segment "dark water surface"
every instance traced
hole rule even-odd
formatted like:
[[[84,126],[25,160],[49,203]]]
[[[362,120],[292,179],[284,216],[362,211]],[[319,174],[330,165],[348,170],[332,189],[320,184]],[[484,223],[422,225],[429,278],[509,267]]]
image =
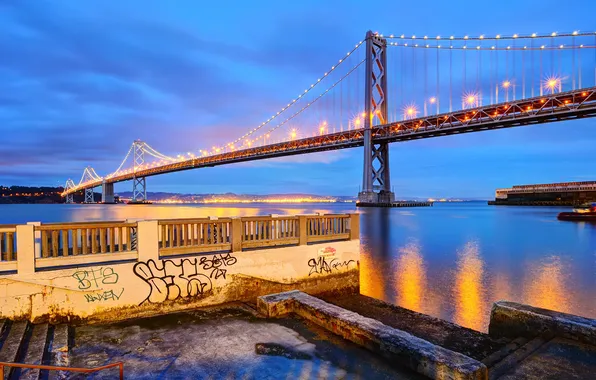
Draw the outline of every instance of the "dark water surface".
[[[361,209],[361,292],[366,295],[451,321],[481,331],[486,331],[492,302],[499,300],[509,300],[594,318],[596,314],[596,224],[558,221],[555,216],[568,208],[488,206],[484,203],[439,203],[432,207],[395,209]],[[30,221],[54,222],[96,220],[120,220],[128,218],[181,218],[215,216],[248,216],[252,215],[355,212],[355,205],[348,204],[278,205],[266,204],[205,206],[153,205],[0,205],[0,223],[22,223]]]

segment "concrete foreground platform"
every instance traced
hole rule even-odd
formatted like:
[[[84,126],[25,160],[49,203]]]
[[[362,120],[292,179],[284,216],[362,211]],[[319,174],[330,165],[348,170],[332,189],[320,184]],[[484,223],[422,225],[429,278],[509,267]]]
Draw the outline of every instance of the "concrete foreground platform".
[[[596,347],[588,345],[568,339],[562,338],[555,338],[545,343],[533,353],[525,359],[499,377],[500,380],[515,380],[519,379],[534,380],[561,380],[596,379]]]
[[[94,367],[117,361],[125,361],[125,379],[353,379],[424,379],[419,374],[394,366],[367,350],[344,340],[309,322],[298,318],[266,319],[257,316],[250,308],[234,303],[221,308],[205,309],[106,325],[88,325],[73,328],[72,345],[69,355],[69,365],[77,367]],[[116,371],[107,370],[92,376],[98,379],[112,379],[118,375]],[[86,376],[70,375],[74,379],[82,379]]]

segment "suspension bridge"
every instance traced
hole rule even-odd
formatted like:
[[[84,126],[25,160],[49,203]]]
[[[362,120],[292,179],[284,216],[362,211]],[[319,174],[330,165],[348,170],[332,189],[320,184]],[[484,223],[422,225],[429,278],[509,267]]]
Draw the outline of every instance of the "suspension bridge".
[[[471,36],[447,36],[385,35],[368,31],[365,37],[301,93],[266,120],[227,143],[173,156],[162,154],[145,142],[138,140],[133,142],[119,167],[113,172],[104,176],[98,175],[92,167],[85,168],[79,183],[69,179],[62,194],[68,203],[73,203],[73,194],[85,191],[85,203],[93,203],[93,188],[102,187],[102,202],[114,202],[114,183],[128,181],[133,182],[133,202],[146,201],[146,177],[174,172],[263,159],[364,146],[364,157],[362,191],[357,195],[360,204],[388,204],[394,202],[395,196],[391,190],[389,160],[389,143],[463,133],[531,125],[596,116],[596,32],[580,32],[519,35]]]

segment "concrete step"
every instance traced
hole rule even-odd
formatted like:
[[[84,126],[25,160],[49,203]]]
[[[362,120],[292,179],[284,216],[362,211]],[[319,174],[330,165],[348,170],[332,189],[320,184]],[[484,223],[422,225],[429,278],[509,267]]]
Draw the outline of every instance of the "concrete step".
[[[54,326],[53,333],[53,339],[49,349],[49,355],[50,361],[49,365],[60,366],[69,366],[69,360],[68,356],[69,348],[69,330],[68,325],[64,324]],[[48,371],[48,377],[50,380],[57,379],[64,379],[69,376],[69,372],[57,371]]]
[[[522,361],[552,339],[552,336],[539,336],[529,341],[519,348],[514,351],[492,366],[489,370],[489,380],[496,380],[516,366]]]
[[[27,349],[24,358],[21,362],[28,364],[42,364],[43,355],[46,349],[46,345],[48,338],[48,324],[32,325],[32,332],[27,345]],[[20,374],[19,379],[26,380],[38,380],[40,376],[40,369],[20,369]]]
[[[520,337],[510,342],[497,351],[486,357],[481,362],[486,365],[489,370],[506,357],[527,343],[529,340],[523,337]]]
[[[11,324],[6,338],[4,341],[0,350],[0,362],[13,362],[17,361],[17,356],[21,347],[25,340],[25,335],[27,331],[28,322],[24,321],[18,321]],[[11,368],[10,370],[5,368],[4,373],[4,379],[8,379],[13,369]]]

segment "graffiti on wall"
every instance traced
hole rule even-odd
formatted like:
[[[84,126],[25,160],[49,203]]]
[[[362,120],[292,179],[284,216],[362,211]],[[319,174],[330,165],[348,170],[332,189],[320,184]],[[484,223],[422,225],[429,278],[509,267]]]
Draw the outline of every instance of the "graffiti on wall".
[[[85,290],[95,288],[99,288],[100,285],[115,284],[118,282],[119,277],[117,273],[110,267],[101,267],[98,269],[80,270],[76,272],[72,275],[78,282],[78,288],[81,290]]]
[[[123,287],[118,290],[104,290],[103,285],[113,285],[118,283],[119,277],[117,273],[110,267],[101,267],[98,269],[88,269],[78,270],[71,276],[76,279],[78,288],[79,290],[90,291],[84,294],[84,296],[87,302],[93,302],[113,300],[119,300],[123,293],[124,289]]]
[[[310,268],[309,277],[313,274],[329,274],[336,270],[343,268],[347,268],[351,263],[355,263],[355,261],[353,260],[342,261],[335,257],[330,257],[337,253],[335,249],[331,247],[327,247],[319,250],[318,252],[319,256],[318,257],[309,259],[308,264]]]
[[[91,302],[103,301],[112,300],[119,300],[122,295],[124,288],[121,288],[119,292],[118,291],[110,290],[101,292],[97,292],[86,294],[84,295],[88,303]]]
[[[212,289],[212,279],[226,278],[227,268],[235,264],[238,260],[229,253],[190,259],[181,259],[178,264],[171,260],[150,261],[136,263],[133,268],[133,272],[150,286],[149,295],[139,304],[150,303],[159,303],[169,300],[201,296],[208,292]]]

